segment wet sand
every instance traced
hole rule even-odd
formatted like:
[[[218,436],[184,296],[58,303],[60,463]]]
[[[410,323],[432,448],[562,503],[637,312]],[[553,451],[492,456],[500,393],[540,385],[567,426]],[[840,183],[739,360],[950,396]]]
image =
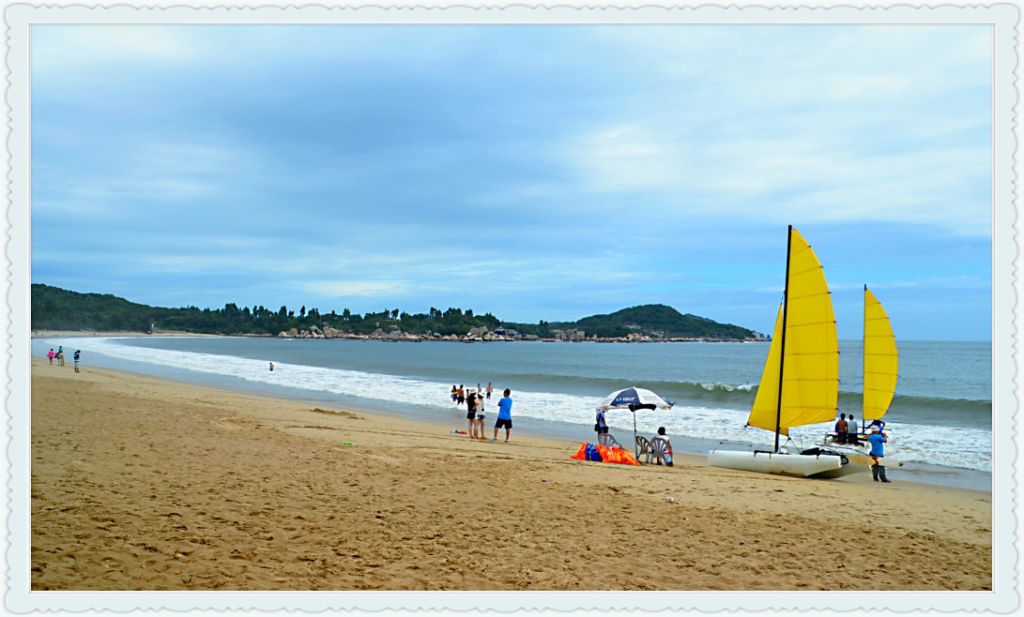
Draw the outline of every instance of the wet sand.
[[[253,396],[89,367],[78,374],[33,357],[31,444],[31,590],[990,590],[992,586],[992,502],[991,493],[900,482],[875,484],[866,473],[852,480],[820,481],[775,477],[707,467],[700,458],[678,456],[675,467],[630,467],[570,460],[581,443],[513,435],[511,444],[480,442],[450,433],[456,426],[325,407],[317,403]]]

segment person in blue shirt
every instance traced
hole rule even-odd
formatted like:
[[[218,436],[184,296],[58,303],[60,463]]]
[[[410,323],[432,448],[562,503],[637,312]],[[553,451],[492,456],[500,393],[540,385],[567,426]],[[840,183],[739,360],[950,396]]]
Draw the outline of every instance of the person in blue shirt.
[[[871,467],[874,481],[880,481],[886,483],[891,482],[886,478],[885,466],[880,463],[880,459],[884,458],[884,444],[887,443],[887,437],[875,427],[871,432],[867,438],[871,446],[870,455],[876,463]]]
[[[505,428],[505,443],[509,442],[511,427],[512,429],[512,421],[511,410],[513,401],[510,397],[511,393],[509,389],[505,389],[503,398],[499,399],[497,419],[494,430],[494,436],[491,441],[493,442],[497,441],[499,428]]]

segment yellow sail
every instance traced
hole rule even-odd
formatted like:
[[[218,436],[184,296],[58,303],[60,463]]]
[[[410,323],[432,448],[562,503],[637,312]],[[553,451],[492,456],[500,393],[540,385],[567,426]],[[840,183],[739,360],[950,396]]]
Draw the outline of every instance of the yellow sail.
[[[778,408],[779,376],[781,361],[783,306],[780,306],[767,358],[761,380],[758,386],[753,407],[747,425],[775,432],[778,415]],[[788,435],[788,431],[784,427],[780,427],[782,434]]]
[[[795,229],[791,228],[785,299],[776,326],[768,358],[747,425],[788,435],[788,428],[829,421],[834,418],[837,410],[839,381],[839,353],[835,318],[830,295],[821,265],[810,246]],[[780,371],[782,375],[780,397]]]
[[[865,285],[864,296],[864,360],[863,406],[862,417],[866,420],[878,419],[885,415],[894,396],[898,377],[898,351],[889,318],[881,304]]]

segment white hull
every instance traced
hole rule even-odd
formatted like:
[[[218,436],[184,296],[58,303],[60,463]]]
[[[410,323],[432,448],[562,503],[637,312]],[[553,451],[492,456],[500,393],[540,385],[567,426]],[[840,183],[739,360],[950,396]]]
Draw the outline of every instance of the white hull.
[[[798,477],[810,477],[833,478],[865,470],[864,466],[847,464],[841,456],[824,454],[814,455],[722,450],[712,450],[708,456],[708,463],[712,466],[738,470]]]

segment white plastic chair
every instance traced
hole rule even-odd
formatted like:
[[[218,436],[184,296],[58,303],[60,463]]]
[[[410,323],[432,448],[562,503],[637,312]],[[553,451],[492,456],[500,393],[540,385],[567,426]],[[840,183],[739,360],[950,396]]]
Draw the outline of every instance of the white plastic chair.
[[[650,440],[650,449],[648,455],[648,464],[652,461],[661,464],[665,462],[666,456],[668,449],[668,442],[665,438],[659,437],[655,437]]]

